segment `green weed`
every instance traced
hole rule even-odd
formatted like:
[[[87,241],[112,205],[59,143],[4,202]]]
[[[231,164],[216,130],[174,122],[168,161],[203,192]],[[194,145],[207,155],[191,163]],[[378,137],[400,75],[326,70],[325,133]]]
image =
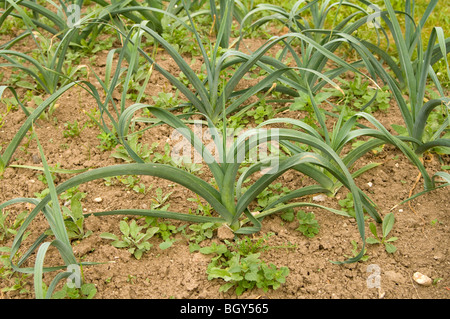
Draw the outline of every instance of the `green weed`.
[[[320,227],[315,217],[315,214],[311,212],[306,212],[300,209],[297,213],[297,219],[299,223],[299,227],[295,230],[297,230],[307,237],[311,238],[318,234],[319,232]]]
[[[61,290],[57,291],[52,295],[52,299],[91,299],[96,295],[97,291],[97,290],[94,284],[90,283],[84,283],[86,284],[82,284],[80,288],[74,287],[69,287],[66,283]]]
[[[395,222],[395,218],[393,213],[388,213],[384,218],[382,224],[382,232],[381,237],[378,236],[376,224],[370,222],[369,226],[370,230],[374,236],[374,238],[372,237],[367,238],[366,241],[369,244],[384,244],[385,248],[388,253],[393,253],[398,249],[391,243],[399,239],[397,237],[393,237],[387,238]]]
[[[102,239],[112,240],[112,245],[117,248],[128,248],[128,251],[137,259],[141,259],[142,255],[147,251],[153,246],[148,240],[154,236],[159,230],[159,227],[153,227],[139,226],[134,218],[129,224],[124,220],[120,221],[119,227],[121,232],[122,233],[120,237],[114,234],[105,232],[99,235]],[[145,233],[140,231],[145,230]]]
[[[80,128],[77,120],[73,121],[75,122],[68,122],[64,124],[63,136],[66,138],[71,138],[80,136],[81,130],[81,128]]]
[[[263,240],[253,243],[247,239],[242,240],[235,245],[228,243],[228,246],[224,244],[218,245],[214,243],[210,246],[200,248],[199,251],[204,254],[215,254],[207,268],[208,280],[219,278],[227,282],[221,286],[219,292],[225,292],[234,287],[236,295],[239,296],[246,291],[255,288],[260,288],[266,292],[270,289],[278,289],[286,280],[286,278],[289,274],[289,269],[286,267],[277,268],[274,264],[268,264],[260,259],[260,250],[268,247],[262,246]]]

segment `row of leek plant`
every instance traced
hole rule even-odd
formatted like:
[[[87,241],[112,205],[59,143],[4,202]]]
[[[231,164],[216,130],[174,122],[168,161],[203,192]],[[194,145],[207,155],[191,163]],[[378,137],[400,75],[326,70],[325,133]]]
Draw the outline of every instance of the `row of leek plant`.
[[[112,58],[116,51],[110,51],[107,65],[108,71],[104,82],[97,76],[106,94],[106,100],[102,100],[95,86],[88,82],[77,82],[96,99],[102,115],[107,115],[117,134],[119,144],[123,144],[136,163],[111,166],[94,169],[71,178],[56,187],[50,182],[50,194],[41,201],[33,199],[15,199],[2,204],[0,208],[20,202],[28,202],[36,205],[18,232],[13,244],[11,259],[17,253],[26,229],[41,210],[48,220],[56,239],[51,242],[43,243],[47,236],[43,233],[13,267],[17,271],[34,273],[36,296],[42,297],[42,272],[63,268],[70,264],[76,263],[57,203],[58,195],[68,189],[91,181],[108,177],[126,175],[148,175],[170,180],[195,192],[212,206],[218,215],[213,217],[189,215],[179,212],[127,209],[93,213],[98,216],[118,214],[179,219],[191,222],[220,222],[226,224],[237,234],[247,234],[259,231],[264,217],[288,208],[308,205],[317,206],[338,214],[346,213],[312,203],[289,201],[302,196],[318,193],[333,194],[337,187],[345,186],[353,194],[356,220],[363,244],[361,251],[358,255],[343,262],[353,262],[359,260],[363,254],[365,241],[364,224],[364,210],[377,221],[382,221],[372,202],[355,184],[350,168],[355,161],[373,148],[383,143],[390,143],[397,146],[425,173],[422,163],[411,148],[401,138],[392,135],[370,115],[361,113],[344,123],[342,113],[334,130],[330,135],[326,128],[325,118],[321,118],[318,105],[314,105],[322,130],[318,132],[303,122],[290,119],[272,119],[238,137],[230,146],[225,141],[227,125],[218,130],[217,125],[221,119],[225,124],[229,115],[246,108],[245,101],[260,91],[267,90],[277,81],[276,89],[294,96],[299,91],[308,93],[313,104],[315,94],[319,88],[332,83],[332,79],[347,71],[360,72],[357,67],[364,66],[378,75],[386,75],[377,66],[369,51],[372,47],[351,36],[351,32],[333,31],[333,41],[321,44],[303,33],[293,32],[285,36],[275,37],[251,54],[245,54],[236,50],[227,50],[219,56],[221,38],[229,36],[225,22],[220,24],[215,45],[210,46],[209,54],[194,26],[193,20],[187,11],[189,24],[178,18],[177,22],[194,32],[206,65],[207,77],[203,82],[171,45],[144,23],[133,26],[128,34],[124,34],[124,46],[119,55],[119,62],[112,77]],[[179,168],[161,164],[147,163],[127,144],[129,126],[135,113],[144,108],[148,109],[155,117],[156,125],[168,125],[182,133],[197,151],[202,155],[214,178],[214,183],[218,188],[194,175]],[[219,161],[214,157],[189,127],[184,118],[162,109],[140,103],[125,108],[127,86],[140,54],[148,63],[165,77],[185,95],[195,114],[200,114],[210,131],[219,154]],[[318,183],[294,191],[255,216],[248,208],[257,195],[278,177],[291,169],[296,170],[312,178]],[[239,177],[239,169],[243,166],[240,157],[270,140],[278,141],[291,151],[291,156],[278,156],[276,165],[263,175],[258,177],[243,193],[242,184],[245,179],[270,163],[271,159],[254,163]],[[171,56],[189,80],[193,90],[163,68],[140,48],[140,39],[143,34],[151,35]],[[75,83],[71,83],[56,91],[30,115],[2,156],[2,168],[6,167],[18,145],[35,120],[48,106]],[[268,73],[257,85],[243,90],[237,90],[237,85],[253,67],[260,67]],[[340,43],[351,42],[362,58],[359,62],[350,64],[341,59],[334,53]],[[281,62],[266,55],[269,49],[280,43],[286,44],[285,54],[292,55],[298,67],[288,67]],[[51,268],[42,267],[48,245],[56,245],[63,257],[66,266]],[[345,144],[361,136],[370,136],[375,138],[343,157],[340,153]],[[299,39],[304,50],[314,58],[315,64],[303,64],[308,60],[297,57],[290,43],[291,39]],[[115,107],[112,95],[122,74],[126,74],[120,108]],[[374,125],[376,129],[364,128],[353,130],[358,117],[364,117]],[[35,269],[20,267],[38,248]],[[261,129],[274,123],[295,125],[298,129]],[[233,67],[235,72],[224,84],[220,77],[222,70]],[[71,274],[64,272],[55,277],[46,296],[50,296],[57,282]],[[330,59],[340,67],[332,71],[322,72],[324,66]],[[121,68],[121,62],[127,52],[131,58],[128,69]],[[307,145],[312,150],[306,151],[296,147],[296,143]],[[106,120],[98,124],[106,131],[113,133],[108,128]],[[433,189],[434,178],[428,178],[426,186]],[[43,158],[47,179],[51,180],[48,166]],[[224,15],[231,15],[230,7],[226,7]],[[331,35],[326,30],[317,34]],[[134,121],[148,121],[134,118]],[[110,103],[114,111],[110,112]]]

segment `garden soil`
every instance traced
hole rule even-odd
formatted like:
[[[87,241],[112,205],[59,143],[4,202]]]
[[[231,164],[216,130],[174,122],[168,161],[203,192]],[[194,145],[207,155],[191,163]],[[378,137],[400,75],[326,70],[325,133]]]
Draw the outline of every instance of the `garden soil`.
[[[307,238],[297,230],[298,221],[286,222],[278,215],[266,217],[262,223],[262,230],[250,237],[256,239],[265,238],[264,244],[271,248],[261,252],[261,259],[278,267],[287,266],[290,272],[284,284],[276,290],[263,291],[259,288],[244,292],[239,298],[302,299],[446,299],[450,297],[450,267],[449,248],[450,212],[450,188],[444,188],[427,193],[409,202],[399,205],[403,200],[423,190],[423,180],[416,169],[401,152],[387,144],[381,152],[368,154],[357,163],[361,166],[370,163],[380,163],[356,179],[358,185],[376,204],[381,217],[392,211],[395,215],[395,223],[390,235],[399,238],[394,243],[398,250],[394,253],[387,253],[383,245],[366,245],[368,260],[349,264],[336,264],[331,261],[344,261],[353,255],[352,241],[362,244],[355,220],[316,208],[306,208],[316,215],[320,228],[319,232],[314,238]],[[224,282],[220,279],[209,280],[206,271],[211,256],[189,251],[188,240],[180,233],[175,235],[177,240],[170,249],[159,249],[160,238],[151,238],[153,247],[138,260],[125,249],[114,248],[109,241],[98,236],[105,231],[119,235],[119,223],[123,216],[96,217],[91,215],[85,219],[85,229],[93,232],[88,238],[73,242],[73,250],[80,261],[101,263],[83,268],[85,281],[96,285],[98,299],[136,299],[183,298],[188,299],[237,298],[233,290],[218,292]],[[47,161],[53,166],[59,163],[62,169],[94,168],[123,163],[123,161],[112,157],[111,152],[99,150],[98,127],[89,125],[89,118],[84,112],[96,108],[95,100],[80,87],[75,87],[63,95],[50,119],[37,121],[35,130],[43,147]],[[81,202],[86,213],[129,208],[149,208],[156,188],[160,187],[164,193],[172,192],[168,201],[171,211],[186,212],[196,208],[196,204],[186,200],[196,196],[186,189],[158,178],[142,177],[141,182],[146,185],[147,194],[140,194],[120,184],[106,186],[104,180],[93,181],[79,186],[87,195]],[[38,179],[42,172],[26,168],[8,167],[0,181],[0,202],[19,197],[33,197],[47,187]],[[41,164],[36,142],[25,139],[9,164],[37,166]],[[9,113],[1,130],[1,145],[4,149],[26,118],[20,109]],[[160,151],[172,132],[169,128],[160,126],[145,132],[142,141],[151,144],[158,141]],[[49,226],[41,213],[29,227],[30,234],[23,245],[23,250]],[[22,286],[29,292],[10,291],[1,293],[1,299],[34,298],[33,279],[30,275]],[[161,75],[154,71],[148,87],[149,97],[172,88]],[[393,100],[389,111],[376,113],[376,117],[388,128],[394,123],[403,123]],[[278,180],[291,189],[308,184],[308,178],[289,171]],[[449,157],[430,156],[425,157],[426,168],[433,172],[450,163]],[[83,127],[80,136],[69,138],[63,137],[64,123],[76,121]],[[335,197],[325,197],[319,204],[339,209],[338,201],[346,196],[347,192],[343,187]],[[418,285],[413,279],[414,272],[421,272],[434,280],[431,286]],[[202,242],[203,246],[230,240],[228,234],[218,231],[212,238]],[[107,52],[98,52],[93,69],[102,75]],[[49,249],[45,265],[60,265],[61,260],[56,250]],[[11,220],[24,210],[31,211],[32,206],[15,205],[8,208]],[[19,276],[14,275],[1,281],[0,288],[11,287]],[[277,116],[301,118],[305,115],[299,112],[285,111]],[[167,57],[158,60],[169,70],[176,67]],[[56,174],[55,183],[59,184],[73,175]],[[199,176],[208,181],[211,177],[204,166]],[[0,242],[0,246],[11,246],[13,237]],[[56,273],[48,273],[44,277],[47,285]],[[366,223],[366,236],[370,235],[368,219]],[[170,221],[173,225],[182,226],[184,222]],[[5,104],[0,104],[1,112],[5,112]],[[312,202],[312,196],[300,200]],[[90,80],[95,83],[93,75],[89,74]],[[165,57],[161,51],[157,57]]]

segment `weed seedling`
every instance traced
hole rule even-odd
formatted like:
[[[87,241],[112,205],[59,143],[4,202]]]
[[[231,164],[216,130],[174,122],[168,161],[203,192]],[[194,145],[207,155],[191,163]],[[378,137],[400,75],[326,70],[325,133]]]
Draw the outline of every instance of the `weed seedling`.
[[[158,144],[157,142],[153,143],[150,148],[147,144],[139,143],[139,137],[136,133],[128,137],[128,143],[130,147],[140,158],[146,162],[150,162],[150,158]],[[111,155],[112,157],[123,160],[127,162],[132,162],[133,160],[129,154],[124,146],[119,145]]]
[[[157,232],[154,234],[159,237],[164,241],[158,247],[163,250],[168,248],[172,246],[178,239],[173,238],[173,234],[174,235],[184,230],[185,225],[181,226],[177,228],[176,226],[171,224],[170,222],[165,220],[163,221],[155,217],[149,216],[145,217],[146,227],[151,227],[158,228]],[[167,209],[168,205],[167,205],[160,209]]]
[[[164,194],[162,189],[161,188],[157,188],[154,193],[156,195],[152,197],[151,208],[152,209],[154,209],[167,210],[170,205],[169,203],[166,204],[170,196],[173,192],[169,192],[165,194]]]
[[[208,223],[203,223],[193,224],[188,227],[191,233],[186,236],[189,241],[189,248],[191,252],[200,249],[200,245],[199,244],[203,241],[207,239],[211,239],[213,237],[214,231],[221,225],[218,223],[206,222]]]
[[[17,233],[17,230],[25,219],[28,213],[27,211],[24,211],[19,214],[16,218],[14,222],[8,221],[7,218],[10,213],[9,211],[0,211],[0,241],[2,241],[9,238]]]
[[[66,138],[70,138],[75,137],[80,135],[81,130],[79,126],[77,121],[75,120],[73,123],[69,122],[68,122],[64,124],[65,128],[63,132],[63,136]]]
[[[92,234],[92,230],[85,231],[83,226],[84,222],[84,218],[81,201],[85,196],[86,198],[86,193],[81,192],[77,192],[71,195],[69,200],[70,208],[62,205],[62,209],[64,216],[68,217],[65,221],[66,228],[70,239],[81,239],[86,238]]]
[[[207,268],[208,279],[222,278],[226,283],[221,286],[219,292],[225,292],[234,287],[236,295],[239,296],[244,292],[255,287],[262,288],[266,293],[270,288],[277,289],[285,282],[286,278],[289,274],[289,269],[286,267],[277,268],[274,264],[268,264],[260,259],[261,250],[272,248],[264,244],[266,237],[255,242],[247,237],[232,243],[227,241],[223,244],[212,243],[211,246],[207,246],[199,249],[202,254],[215,254]]]
[[[311,238],[318,234],[320,227],[317,220],[316,219],[314,213],[310,212],[308,213],[302,210],[299,210],[297,214],[297,218],[299,222],[299,226],[296,230],[300,231],[302,234],[309,238]]]
[[[29,291],[26,287],[28,283],[31,274],[21,273],[13,271],[11,264],[10,257],[11,247],[0,247],[0,279],[5,282],[9,282],[11,284],[5,284],[1,291],[3,293],[11,291],[17,291],[20,293],[29,293]]]
[[[153,246],[148,240],[154,236],[159,230],[159,227],[148,227],[145,233],[141,232],[145,227],[143,226],[139,226],[136,222],[136,220],[132,220],[130,224],[123,220],[122,220],[119,227],[123,235],[119,238],[117,235],[109,233],[103,233],[99,236],[104,239],[113,240],[112,245],[117,248],[128,248],[128,250],[136,259],[140,259],[144,252],[148,251]]]
[[[115,137],[112,134],[105,132],[100,133],[97,137],[100,141],[100,145],[96,146],[100,149],[105,151],[109,151],[113,149],[113,148],[117,146],[117,141]]]
[[[259,105],[254,109],[248,111],[246,115],[253,117],[253,120],[254,118],[256,124],[261,124],[264,120],[272,118],[275,114],[275,111],[274,111],[272,106],[267,104],[266,104],[265,100],[261,100]]]
[[[239,297],[242,293],[255,287],[261,288],[265,291],[268,291],[270,287],[277,289],[284,283],[289,273],[289,269],[286,267],[277,268],[273,263],[269,265],[260,259],[260,253],[256,253],[247,255],[241,255],[241,253],[236,251],[229,251],[225,245],[220,245],[215,251],[209,250],[210,253],[216,253],[217,255],[208,266],[207,271],[209,280],[216,278],[222,278],[226,283],[220,287],[219,292],[227,292],[230,288],[235,287],[235,293]],[[204,253],[208,253],[208,251],[203,249],[199,250]]]
[[[370,223],[369,226],[370,230],[375,237],[376,238],[370,237],[365,240],[369,244],[384,244],[385,248],[388,253],[394,253],[397,249],[391,242],[395,241],[399,238],[393,237],[387,238],[395,222],[395,218],[393,213],[388,213],[384,218],[382,222],[382,235],[381,240],[377,233],[377,229],[375,223]]]
[[[197,203],[197,207],[195,211],[195,213],[190,207],[189,210],[189,214],[192,214],[204,216],[212,216],[213,209],[210,204],[207,203],[205,204],[201,201],[198,195],[197,196],[196,198],[189,198],[187,199],[188,201]]]
[[[269,205],[277,200],[281,197],[289,193],[291,190],[287,187],[282,186],[282,183],[273,183],[275,184],[271,184],[265,189],[258,194],[256,198],[258,207],[253,208],[257,211],[261,211]],[[243,191],[245,191],[248,189],[245,187],[243,187]],[[249,179],[245,181],[247,182]]]
[[[359,253],[359,250],[357,242],[354,240],[351,241],[352,247],[352,257],[356,257]],[[364,254],[359,261],[367,261],[370,257],[367,255],[366,254],[367,250],[365,247],[364,252]],[[345,256],[348,257],[350,256]]]
[[[52,299],[92,299],[95,295],[97,293],[97,289],[96,289],[94,284],[90,283],[82,284],[80,288],[73,287],[69,287],[66,283],[61,290],[57,291],[52,295]]]
[[[348,193],[346,196],[346,198],[344,199],[339,200],[338,202],[342,209],[343,210],[347,212],[353,217],[355,217],[354,204],[353,197],[352,193]]]

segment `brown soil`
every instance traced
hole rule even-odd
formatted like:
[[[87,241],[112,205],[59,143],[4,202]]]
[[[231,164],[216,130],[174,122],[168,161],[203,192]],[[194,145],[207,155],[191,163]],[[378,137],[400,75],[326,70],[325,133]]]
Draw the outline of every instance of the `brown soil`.
[[[367,245],[368,260],[351,264],[337,265],[329,261],[341,261],[352,255],[352,239],[361,244],[355,220],[318,209],[306,209],[314,212],[320,225],[320,233],[313,238],[307,238],[297,231],[297,222],[286,223],[277,215],[264,218],[262,231],[252,237],[257,238],[273,233],[265,243],[270,246],[287,246],[263,251],[261,257],[266,262],[288,267],[290,272],[285,283],[279,289],[266,292],[256,289],[244,293],[240,298],[302,299],[355,298],[446,299],[450,297],[450,281],[449,234],[450,220],[449,187],[425,194],[408,203],[392,208],[403,200],[423,189],[422,179],[415,185],[419,171],[395,148],[386,146],[381,153],[368,155],[361,159],[358,165],[374,162],[382,164],[357,178],[358,185],[367,192],[378,206],[379,213],[383,216],[392,210],[397,218],[391,235],[400,238],[394,243],[398,251],[389,255],[381,245]],[[88,238],[72,243],[77,259],[87,262],[104,262],[99,265],[85,267],[84,272],[86,282],[95,284],[98,292],[95,297],[100,299],[145,298],[236,298],[233,290],[219,294],[219,288],[223,283],[220,279],[208,280],[206,270],[210,257],[197,252],[192,254],[184,237],[178,234],[178,240],[170,249],[162,250],[157,245],[162,241],[156,237],[150,241],[155,245],[139,261],[124,249],[114,248],[110,242],[99,237],[102,232],[119,233],[119,222],[124,216],[104,217],[89,216],[85,221],[85,229],[94,232]],[[79,137],[63,138],[64,123],[77,120],[82,127],[89,118],[81,111],[95,108],[95,102],[82,88],[73,88],[62,96],[51,120],[40,120],[35,128],[50,165],[61,164],[61,168],[72,169],[101,167],[123,162],[111,157],[111,152],[99,150],[98,127],[84,127]],[[144,195],[126,189],[123,185],[105,186],[104,181],[94,181],[81,186],[80,190],[87,193],[82,205],[87,213],[116,209],[149,207],[150,198],[157,187],[174,192],[170,197],[170,210],[184,212],[196,205],[185,200],[195,195],[167,181],[146,177],[141,180],[148,187],[153,184],[151,191]],[[33,197],[47,187],[38,178],[41,172],[29,169],[8,167],[1,180],[0,203],[18,197]],[[25,119],[22,110],[9,113],[1,130],[1,145],[4,149]],[[11,165],[40,165],[36,143],[33,139],[27,147],[24,142],[14,155]],[[150,144],[157,141],[162,147],[172,131],[167,128],[159,127],[147,132],[144,138]],[[29,277],[25,286],[30,293],[9,292],[0,294],[3,299],[34,298],[33,279]],[[397,109],[394,105],[387,112],[376,115],[388,128],[391,123],[402,123]],[[154,72],[149,85],[150,96],[168,87],[162,76]],[[282,176],[280,180],[292,189],[307,182],[303,177],[291,172]],[[40,214],[30,228],[30,238],[40,235],[48,225],[44,217]],[[431,287],[419,286],[411,277],[418,271],[437,281]],[[370,265],[377,265],[381,281],[381,288],[370,288],[367,280],[371,278]],[[327,198],[322,204],[339,209],[338,200],[345,197],[346,191],[342,188],[334,198]],[[433,156],[426,160],[426,166],[433,172],[440,168],[439,158]],[[31,209],[23,205],[15,205],[8,208],[11,219],[24,209]],[[46,259],[49,265],[61,262],[55,251],[50,251]],[[100,52],[94,69],[100,73],[106,53]],[[0,282],[0,288],[11,287],[15,276]],[[58,174],[54,183],[59,184],[71,175]],[[201,244],[224,241],[216,234],[212,239]],[[299,114],[286,111],[283,116],[298,118]],[[0,246],[9,246],[13,242],[11,238],[0,243]],[[170,60],[161,59],[163,66],[171,68]],[[205,171],[201,177],[209,180],[209,174]],[[0,103],[0,111],[5,112],[5,105]],[[44,278],[51,281],[54,272]],[[103,198],[101,203],[93,201],[98,197]],[[367,220],[366,235],[370,233]],[[448,156],[443,163],[450,164]],[[183,222],[171,221],[178,226]]]

